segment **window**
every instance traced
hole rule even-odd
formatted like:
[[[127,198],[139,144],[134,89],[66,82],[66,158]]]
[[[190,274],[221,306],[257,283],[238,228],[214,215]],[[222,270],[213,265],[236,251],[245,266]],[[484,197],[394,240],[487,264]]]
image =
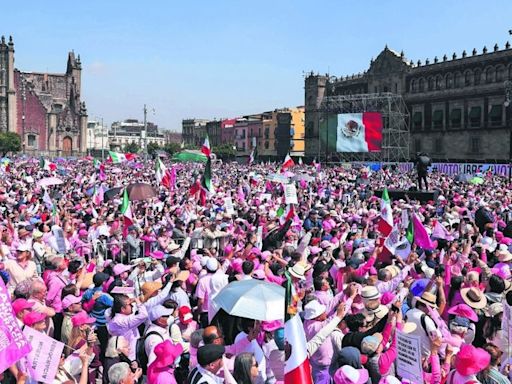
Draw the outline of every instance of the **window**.
[[[454,88],[458,88],[460,86],[459,82],[460,84],[460,77],[458,73],[455,73],[454,76],[453,80]]]
[[[411,92],[415,92],[416,90],[416,82],[413,78],[413,80],[411,80],[410,86]]]
[[[438,129],[443,127],[443,119],[444,115],[443,110],[436,110],[433,112],[432,119],[432,124],[433,128],[437,128]]]
[[[471,140],[471,152],[474,153],[479,153],[480,151],[480,138],[478,137],[472,137]]]
[[[500,65],[496,69],[496,81],[499,82],[503,81],[504,79],[504,67]]]
[[[470,71],[467,71],[465,74],[464,82],[465,86],[470,86],[471,84],[471,75]]]
[[[495,72],[494,72],[493,68],[487,68],[486,73],[486,82],[489,83],[493,82],[494,80],[494,76]]]
[[[435,84],[436,90],[440,90],[442,86],[442,80],[441,76],[437,76],[435,82]]]
[[[414,129],[421,129],[423,124],[422,125],[423,120],[422,116],[422,112],[417,111],[417,112],[414,113],[413,118],[413,125]]]
[[[36,136],[31,134],[30,133],[27,137],[27,145],[30,147],[35,147],[36,145]]]
[[[469,114],[469,118],[470,126],[473,127],[479,127],[481,123],[481,107],[479,106],[474,106],[476,107],[471,107]]]
[[[452,74],[448,73],[450,74],[447,74],[446,79],[446,88],[448,89],[452,88],[453,84],[453,78]]]
[[[492,105],[491,109],[489,113],[489,119],[491,126],[497,126],[501,125],[502,121],[503,110],[503,106],[500,104],[496,105]]]
[[[419,91],[422,92],[424,91],[424,79],[420,79],[419,82]]]
[[[443,140],[440,138],[436,138],[434,142],[434,151],[437,153],[443,153]]]
[[[264,145],[265,149],[268,149],[269,147],[269,142],[267,141],[265,141]]]
[[[475,85],[479,85],[481,80],[481,71],[479,70],[475,70],[474,75],[474,83]]]
[[[450,117],[451,127],[456,128],[460,128],[461,126],[461,120],[462,112],[460,108],[455,108],[451,110]]]
[[[431,91],[434,89],[434,82],[433,78],[429,78],[428,81],[428,90]]]

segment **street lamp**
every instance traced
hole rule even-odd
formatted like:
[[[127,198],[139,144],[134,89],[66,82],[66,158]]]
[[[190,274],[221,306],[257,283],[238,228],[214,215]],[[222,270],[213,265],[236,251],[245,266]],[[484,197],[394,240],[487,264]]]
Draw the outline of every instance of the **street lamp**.
[[[505,94],[505,98],[504,105],[507,109],[509,107],[512,101],[512,81],[508,80],[504,82]],[[506,123],[510,131],[509,134],[509,181],[512,177],[512,127],[510,127],[510,120],[510,116],[509,117],[507,120],[506,118]],[[510,112],[509,110],[509,116]],[[509,33],[511,32],[510,30]],[[507,117],[507,112],[506,115]]]

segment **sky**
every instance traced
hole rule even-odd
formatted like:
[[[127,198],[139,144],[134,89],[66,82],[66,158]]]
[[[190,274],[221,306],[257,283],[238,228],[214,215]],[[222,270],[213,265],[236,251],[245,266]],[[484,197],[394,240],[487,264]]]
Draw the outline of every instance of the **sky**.
[[[311,71],[338,76],[363,72],[386,45],[415,61],[456,53],[459,57],[464,49],[469,53],[476,47],[479,52],[486,45],[490,51],[496,42],[502,48],[507,40],[512,40],[508,33],[512,26],[512,0],[470,0],[390,1],[372,0],[349,1],[261,0],[257,1],[215,0],[177,1],[88,0],[79,2],[27,0],[21,8],[15,0],[2,2],[0,18],[0,35],[13,35],[15,46],[15,67],[23,71],[65,72],[68,51],[80,54],[82,63],[82,98],[86,103],[90,120],[104,118],[105,124],[128,118],[143,119],[143,104],[148,105],[148,119],[167,129],[181,132],[181,120],[185,118],[227,118],[304,104],[304,73]]]

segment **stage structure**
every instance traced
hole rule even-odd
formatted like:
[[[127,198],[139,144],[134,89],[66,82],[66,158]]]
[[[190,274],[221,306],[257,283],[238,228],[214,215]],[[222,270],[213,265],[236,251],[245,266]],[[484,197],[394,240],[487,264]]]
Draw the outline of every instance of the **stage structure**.
[[[378,94],[365,94],[332,96],[322,97],[317,100],[318,109],[312,111],[316,115],[318,131],[318,153],[317,157],[322,162],[334,163],[356,161],[391,162],[406,161],[410,159],[409,152],[409,136],[408,111],[403,99],[400,95],[389,93],[380,93]],[[336,119],[332,119],[340,114],[349,113],[362,113],[365,112],[381,112],[383,122],[382,139],[382,150],[378,152],[335,152],[332,141],[337,139],[332,132],[337,130],[328,124],[332,121],[336,124]]]

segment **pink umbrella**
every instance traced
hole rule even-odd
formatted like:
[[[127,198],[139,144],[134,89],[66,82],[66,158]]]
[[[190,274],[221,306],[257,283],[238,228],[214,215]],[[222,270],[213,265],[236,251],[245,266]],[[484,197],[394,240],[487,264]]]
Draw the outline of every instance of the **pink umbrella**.
[[[39,181],[37,184],[42,187],[45,187],[54,185],[58,185],[63,184],[63,181],[61,179],[54,177],[47,177],[49,178],[44,178],[40,180]]]

